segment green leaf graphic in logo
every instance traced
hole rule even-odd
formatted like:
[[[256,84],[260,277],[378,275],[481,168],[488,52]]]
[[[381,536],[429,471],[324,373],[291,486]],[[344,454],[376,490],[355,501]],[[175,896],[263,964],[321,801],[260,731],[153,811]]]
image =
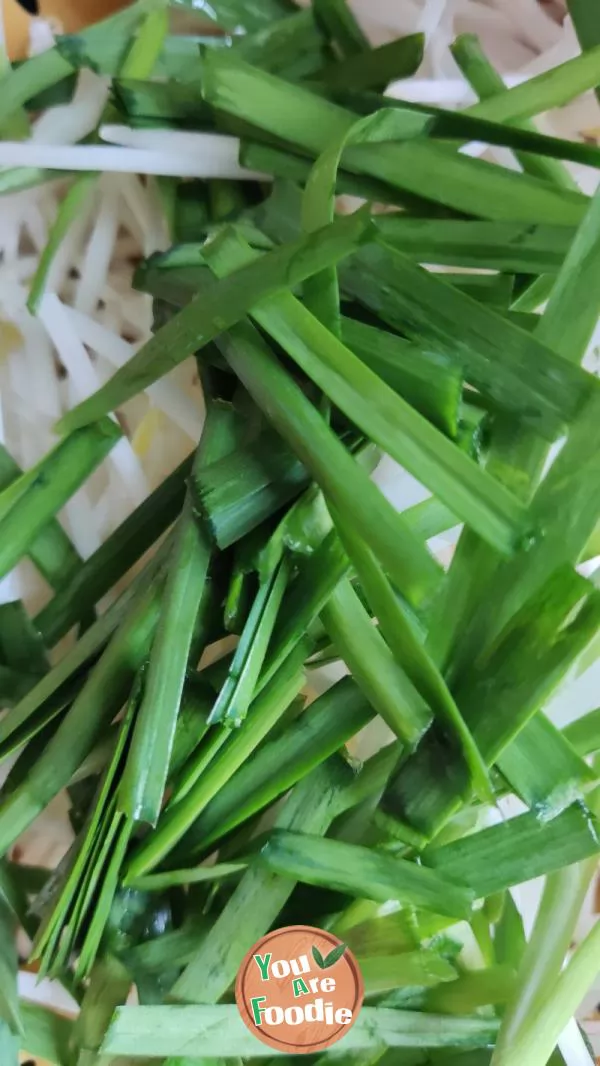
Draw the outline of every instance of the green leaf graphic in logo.
[[[311,949],[313,957],[319,968],[324,969],[326,965],[322,955],[317,947],[314,944]]]
[[[347,944],[341,943],[332,950],[325,958],[323,968],[330,968],[343,956]]]
[[[343,955],[346,949],[346,944],[342,943],[337,946],[324,958],[317,947],[313,944],[312,949],[312,955],[319,968],[324,969],[332,967]]]

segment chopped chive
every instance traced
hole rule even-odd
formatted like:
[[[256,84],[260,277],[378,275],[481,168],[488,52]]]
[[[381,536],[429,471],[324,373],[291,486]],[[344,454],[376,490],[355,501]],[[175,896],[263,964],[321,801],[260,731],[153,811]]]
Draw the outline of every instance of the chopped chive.
[[[347,349],[289,293],[270,298],[267,304],[252,309],[252,317],[289,353],[324,392],[376,443],[442,498],[448,496],[454,508],[502,551],[507,551],[524,532],[526,517],[518,503],[499,485],[490,481],[465,454],[448,442],[395,394]],[[225,236],[216,248],[216,241],[210,251],[210,265],[221,275],[255,254],[239,240],[236,245]]]
[[[81,1011],[73,1027],[73,1043],[76,1050],[78,1066],[91,1066],[97,1055],[114,1010],[125,1001],[131,986],[131,978],[119,960],[109,955],[96,963],[90,977],[89,985],[82,1003]]]
[[[344,59],[326,66],[316,74],[316,79],[323,81],[328,88],[336,89],[351,88],[355,90],[368,89],[385,89],[390,81],[412,76],[418,69],[423,59],[425,42],[423,34],[415,33],[372,49],[351,55]]]
[[[58,209],[57,214],[32,282],[27,302],[27,308],[31,314],[36,314],[45,289],[49,273],[57,253],[69,230],[75,221],[88,207],[93,189],[98,176],[94,174],[84,174],[75,180],[67,192]]]
[[[160,586],[156,583],[148,589],[125,617],[61,723],[55,735],[25,782],[0,804],[0,852],[4,852],[45,807],[47,803],[67,785],[73,773],[92,748],[106,725],[114,717],[128,693],[134,677],[147,655],[158,616]]]
[[[472,788],[481,799],[490,799],[490,786],[486,767],[478,748],[441,674],[417,635],[389,581],[366,544],[355,536],[350,526],[339,521],[333,512],[342,541],[346,546],[364,591],[378,620],[381,631],[394,657],[412,683],[427,703],[431,711],[458,742],[470,772]],[[332,606],[337,601],[341,607],[340,590],[347,594],[347,586],[340,585],[331,598],[324,612],[325,625],[331,616]],[[352,612],[346,604],[346,624],[352,626]],[[344,654],[343,658],[350,664],[355,655]],[[366,657],[370,658],[367,641],[365,641]],[[376,668],[375,654],[372,654],[372,666]],[[359,628],[356,624],[357,637],[360,642]],[[342,624],[338,619],[337,628]],[[392,721],[387,717],[388,725]]]
[[[210,1057],[249,1058],[264,1057],[264,1047],[245,1026],[235,1005],[224,1004],[213,1006],[122,1007],[117,1011],[100,1051],[107,1057],[132,1055],[174,1056],[185,1055],[191,1045],[203,1047],[203,1055]],[[455,1048],[486,1047],[493,1039],[498,1026],[495,1020],[474,1017],[452,1018],[434,1015],[435,1023],[416,1012],[365,1006],[344,1041],[349,1052],[378,1050],[383,1045],[390,1048]]]
[[[315,18],[328,40],[330,45],[335,52],[345,58],[362,55],[370,51],[369,43],[349,6],[342,0],[315,0],[314,8]]]
[[[482,100],[486,100],[507,91],[502,77],[497,73],[485,55],[476,36],[469,34],[461,34],[451,46],[451,52],[461,71]],[[517,158],[526,172],[545,179],[565,188],[578,189],[577,184],[565,168],[554,160],[544,158],[540,155],[532,155],[517,153]],[[523,128],[535,131],[535,125],[528,121],[523,123]]]
[[[256,440],[250,441],[215,463],[203,466],[192,475],[191,488],[194,504],[207,522],[219,547],[228,547],[254,529],[292,499],[308,483],[307,471],[291,452],[287,451],[278,436],[265,430]]]
[[[275,427],[294,449],[325,494],[338,509],[352,518],[357,528],[366,530],[374,551],[409,601],[418,605],[436,585],[438,567],[422,546],[404,527],[401,516],[397,515],[328,426],[300,388],[272,354],[258,333],[250,325],[240,324],[218,341],[219,347],[248,390]]]
[[[468,108],[468,114],[483,118],[505,123],[516,122],[533,117],[553,108],[562,106],[583,93],[596,87],[598,76],[598,63],[600,55],[600,45],[582,54],[566,61],[550,70],[537,75],[523,83]]]
[[[167,810],[154,833],[137,847],[127,867],[126,878],[133,879],[153,868],[173,847],[219,790],[265,737],[300,691],[304,681],[302,666],[305,650],[301,647],[289,657],[255,701],[243,726],[234,731],[190,790]]]
[[[406,343],[402,338],[358,321],[343,317],[342,322],[342,337],[345,345],[391,387],[415,408],[453,439],[457,435],[462,391],[462,377],[459,366],[444,355]]]
[[[583,794],[597,780],[594,773],[542,713],[538,713],[531,719],[515,741],[508,746],[497,761],[497,766],[515,793],[542,818],[553,817],[572,802],[584,798]]]
[[[275,875],[264,868],[256,857],[172,990],[173,999],[180,1002],[217,1002],[235,978],[240,961],[255,941],[268,931],[293,891],[294,881],[289,877]],[[347,764],[336,755],[306,776],[291,792],[276,820],[276,828],[312,834],[323,834],[347,803],[360,802],[362,795],[352,795],[354,787],[353,774]],[[359,776],[359,780],[366,772],[366,766]]]
[[[0,554],[0,573],[5,574],[22,558],[63,505],[105,457],[122,434],[116,424],[107,420],[89,426],[64,439],[35,466],[27,471],[0,492],[0,527],[2,539]],[[55,546],[60,543],[52,533]]]
[[[574,804],[551,821],[542,824],[534,813],[527,813],[449,844],[427,848],[422,857],[423,862],[445,876],[470,886],[480,898],[540,875],[549,873],[597,854],[600,846],[595,819],[582,804]]]
[[[373,707],[382,717],[395,734],[411,748],[415,746],[427,727],[429,715],[425,702],[388,647],[378,630],[372,626],[370,618],[347,578],[340,582],[324,606],[321,616],[324,626],[343,660],[347,663],[360,688]]]
[[[280,74],[289,80],[296,81],[316,74],[322,66],[325,41],[317,22],[313,8],[308,8],[267,23],[263,26],[243,36],[236,34],[233,39],[232,47],[238,55],[248,62],[257,64],[275,74]]]
[[[169,322],[102,388],[63,417],[59,425],[63,433],[94,420],[98,411],[111,411],[156,380],[189,355],[201,348],[240,319],[255,303],[272,292],[300,282],[319,268],[344,256],[361,240],[368,225],[366,215],[358,213],[300,241],[295,245],[275,250],[257,264],[252,264],[222,281],[217,281]]]
[[[563,730],[563,734],[568,743],[582,756],[594,754],[600,749],[600,708],[587,713],[570,724]]]
[[[454,688],[455,699],[487,765],[499,758],[510,742],[518,742],[518,734],[544,702],[597,631],[600,620],[600,603],[597,592],[566,565],[516,614],[492,649],[474,664],[462,684]],[[427,835],[437,832],[451,814],[458,809],[468,790],[463,767],[448,756],[443,736],[434,728],[426,735],[413,757],[403,765],[392,779],[383,800],[383,809]],[[438,770],[443,765],[443,776]]]
[[[68,581],[81,564],[81,560],[69,538],[58,521],[52,517],[46,524],[28,548],[27,554],[40,573],[54,590],[61,587],[64,581]],[[23,472],[6,449],[0,445],[0,487],[4,488],[19,478]]]
[[[447,219],[416,219],[395,214],[377,216],[375,223],[386,244],[421,262],[468,268],[482,268],[531,274],[556,273],[561,266],[574,237],[574,229],[567,226],[535,226],[506,222],[489,222]]]
[[[587,395],[596,391],[594,382],[578,368],[570,366],[546,345],[495,312],[446,284],[441,277],[425,271],[396,250],[375,242],[364,248],[340,272],[342,288],[417,343],[438,347],[457,360],[469,382],[508,412],[526,419],[542,435],[550,439],[562,432],[565,422],[572,422]]]
[[[119,788],[118,809],[132,820],[156,824],[161,810],[189,658],[192,654],[196,626],[202,619],[208,573],[212,556],[212,545],[205,529],[195,519],[189,494],[176,528],[169,559],[159,621],[153,641],[151,658],[125,767]],[[235,428],[232,411],[223,405],[209,401],[205,424],[194,462],[194,469],[219,458],[235,444]]]
[[[11,753],[23,742],[36,735],[44,725],[69,705],[81,686],[83,670],[94,663],[140,593],[143,582],[153,580],[160,569],[162,560],[159,555],[120,596],[110,608],[88,629],[65,657],[53,667],[0,723],[0,751],[4,757]]]
[[[392,899],[422,907],[454,917],[468,917],[473,896],[460,888],[449,879],[442,880],[430,875],[431,871],[400,859],[390,858],[374,851],[319,837],[279,830],[271,836],[261,852],[261,860],[273,871],[312,884],[319,884],[364,898],[385,902]]]
[[[31,98],[69,76],[73,70],[72,65],[58,53],[55,47],[30,59],[19,67],[13,69],[3,86],[3,96],[0,108],[0,123],[4,123],[22,106]]]
[[[352,681],[344,679],[325,693],[292,723],[281,736],[268,741],[246,762],[211,801],[182,840],[180,847],[187,855],[203,854],[211,845],[297,783],[316,766],[327,759],[372,718],[373,710]]]
[[[448,149],[425,142],[411,141],[405,144],[396,143],[360,145],[347,149],[344,159],[344,169],[382,181],[394,187],[469,215],[501,220],[561,224],[578,224],[585,210],[586,200],[582,195],[550,187],[547,183],[457,154],[449,154]],[[205,99],[215,107],[252,124],[315,157],[345,136],[356,120],[356,115],[300,86],[292,85],[242,62],[226,52],[212,51],[204,57],[203,90]],[[422,120],[412,111],[409,117],[413,132],[422,126]],[[481,118],[497,119],[494,115],[481,114]]]
[[[150,495],[104,542],[88,559],[73,566],[73,574],[63,581],[50,601],[36,616],[35,625],[48,644],[53,645],[74,625],[82,620],[92,604],[96,604],[161,535],[177,516],[182,506],[185,492],[185,480],[191,469],[191,459],[185,459]]]
[[[253,604],[230,666],[227,678],[211,711],[209,723],[222,722],[227,725],[238,727],[242,724],[255,691],[288,581],[289,575],[287,562],[284,558],[269,577],[263,580]]]
[[[12,1033],[21,1033],[23,1028],[21,1018],[17,987],[17,979],[18,961],[16,943],[16,916],[4,898],[0,897],[0,931],[2,935],[0,954],[0,1021],[4,1023]]]

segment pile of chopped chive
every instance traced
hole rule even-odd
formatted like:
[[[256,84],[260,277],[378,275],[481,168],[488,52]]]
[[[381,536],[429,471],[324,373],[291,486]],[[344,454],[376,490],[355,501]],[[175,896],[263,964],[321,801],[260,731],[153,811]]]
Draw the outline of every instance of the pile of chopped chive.
[[[8,768],[0,799],[0,1064],[15,1066],[21,1051],[60,1066],[125,1066],[158,1060],[165,1066],[271,1059],[240,1018],[231,992],[243,955],[270,929],[300,922],[332,931],[355,953],[365,979],[366,1005],[342,1044],[321,1056],[356,1066],[583,1066],[594,1058],[573,1017],[600,969],[600,922],[572,953],[574,931],[600,855],[600,711],[591,712],[560,731],[543,711],[565,679],[590,666],[600,652],[600,384],[581,366],[600,316],[600,198],[583,195],[565,161],[600,169],[600,147],[541,134],[532,121],[600,84],[600,30],[594,0],[569,0],[583,52],[552,70],[508,90],[473,36],[457,38],[451,53],[481,102],[458,113],[383,96],[386,85],[416,73],[425,44],[418,34],[372,49],[344,0],[318,0],[301,12],[288,0],[211,0],[193,33],[173,35],[170,7],[195,11],[194,0],[137,0],[132,7],[6,72],[0,102],[2,133],[16,144],[32,113],[70,100],[76,72],[88,67],[112,80],[99,130],[127,127],[130,145],[242,145],[235,175],[189,180],[179,157],[158,173],[160,203],[172,246],[138,264],[134,286],[153,297],[155,334],[114,376],[60,420],[58,444],[24,473],[6,449],[0,450],[0,577],[27,556],[54,593],[33,618],[20,600],[0,606],[0,756]],[[123,437],[115,412],[192,356],[207,412],[197,449],[83,562],[56,516]],[[15,848],[22,835],[66,789],[74,843],[55,871],[24,864]],[[73,174],[30,288],[29,309],[35,315],[48,290],[52,264],[97,175]],[[30,966],[63,985],[81,1011],[69,1018],[18,996],[17,931],[30,942]],[[407,510],[397,512],[371,477],[382,455],[394,460],[432,495]],[[52,165],[1,171],[0,190],[24,189],[53,178]],[[533,929],[525,928],[515,888],[540,876],[546,879]],[[511,150],[516,170],[474,158],[459,149],[474,141]],[[446,571],[427,542],[459,526],[456,548]],[[332,661],[348,669],[315,699],[314,681]],[[346,193],[365,202],[353,214],[339,210]],[[376,737],[375,754],[361,760],[365,739]],[[222,32],[205,34],[207,13]]]

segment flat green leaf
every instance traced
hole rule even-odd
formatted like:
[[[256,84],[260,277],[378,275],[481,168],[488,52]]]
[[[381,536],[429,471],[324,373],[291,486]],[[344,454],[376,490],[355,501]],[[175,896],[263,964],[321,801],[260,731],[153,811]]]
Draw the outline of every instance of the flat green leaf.
[[[24,1031],[21,1041],[21,1048],[27,1054],[42,1058],[55,1066],[64,1066],[69,1060],[69,1051],[74,1025],[72,1020],[36,1003],[21,1002],[21,1009]]]
[[[153,868],[174,846],[210,801],[265,737],[300,691],[304,681],[303,665],[304,649],[301,645],[282,666],[251,707],[246,722],[227,739],[204,772],[184,796],[170,806],[160,819],[157,829],[135,849],[127,867],[126,880],[136,878]]]
[[[270,576],[262,581],[233,657],[227,678],[212,709],[209,724],[222,721],[239,728],[245,718],[260,676],[289,577],[289,565],[284,558]]]
[[[107,610],[84,634],[68,653],[24,696],[13,710],[0,721],[0,752],[2,756],[9,754],[41,729],[53,718],[69,705],[82,686],[82,671],[97,659],[112,635],[124,618],[146,583],[155,579],[165,561],[161,550]]]
[[[81,564],[80,558],[63,528],[55,518],[51,518],[28,547],[27,554],[40,573],[53,589],[58,589],[68,580]],[[22,476],[23,472],[4,446],[0,446],[0,488],[5,488]]]
[[[373,626],[370,616],[361,603],[349,580],[344,577],[332,593],[321,613],[322,622],[340,656],[349,668],[357,684],[374,709],[378,712],[395,735],[410,748],[414,748],[427,728],[430,715],[425,701],[397,660],[378,630]]]
[[[436,986],[443,982],[450,982],[454,983],[457,975],[454,966],[435,951],[426,949],[418,951],[407,951],[400,954],[378,955],[370,957],[360,956],[358,960],[365,987],[365,996],[369,996],[391,991],[398,988],[417,986],[424,988]]]
[[[174,520],[181,509],[185,493],[185,481],[191,469],[191,458],[183,461],[86,560],[75,566],[69,579],[62,582],[49,602],[35,617],[35,625],[49,645],[53,645],[75,624],[84,618],[91,604],[97,603],[162,534]]]
[[[185,1054],[191,1046],[201,1047],[203,1056],[248,1057],[264,1057],[264,1045],[247,1029],[234,1005],[213,1006],[173,1006],[121,1008],[116,1014],[101,1049],[103,1055],[150,1055],[156,1057]],[[344,1039],[346,1050],[363,1050],[380,1046],[399,1048],[428,1047],[469,1047],[486,1046],[493,1037],[498,1025],[493,1020],[473,1018],[452,1018],[379,1008],[365,1007]]]
[[[24,783],[0,804],[0,852],[4,852],[45,807],[68,783],[73,774],[122,705],[130,690],[134,677],[147,656],[158,615],[161,586],[155,584],[148,587],[121,624],[39,760]]]
[[[161,811],[188,664],[199,652],[194,646],[198,628],[206,629],[205,615],[210,601],[208,574],[212,556],[212,546],[205,528],[195,520],[189,494],[178,522],[168,563],[161,613],[152,645],[150,661],[126,764],[119,787],[118,808],[131,819],[156,825]],[[219,458],[235,444],[235,430],[232,424],[233,411],[209,400],[203,432],[194,462],[194,469]]]
[[[27,614],[21,601],[13,601],[0,604],[0,661],[16,671],[26,671],[35,676],[47,673],[49,664],[45,648],[39,632]]]
[[[490,651],[471,663],[462,684],[455,687],[454,696],[484,759],[490,766],[510,744],[518,741],[518,733],[546,700],[596,632],[600,621],[600,604],[596,591],[569,567],[564,565],[513,618]],[[438,829],[465,799],[466,777],[463,765],[449,758],[444,737],[433,727],[423,740],[414,756],[404,764],[393,778],[384,798],[383,808],[426,834]],[[573,786],[572,764],[567,762],[566,795]],[[563,782],[556,781],[556,790],[559,795]]]
[[[7,574],[29,549],[43,529],[106,456],[122,434],[116,423],[105,420],[86,427],[61,441],[35,466],[27,471],[0,493],[0,528],[2,539],[0,554],[0,573]]]
[[[600,708],[591,711],[567,725],[563,731],[563,736],[572,747],[583,757],[597,752],[600,748]]]
[[[302,464],[285,446],[278,436],[267,430],[222,459],[194,471],[190,484],[195,507],[210,526],[211,532],[220,548],[225,548],[249,533],[291,500],[307,485],[309,476]]]
[[[401,253],[378,242],[365,247],[339,272],[342,289],[369,307],[390,325],[406,334],[417,343],[441,349],[455,359],[469,382],[501,407],[527,420],[538,432],[550,439],[559,432],[566,422],[572,422],[587,395],[596,392],[595,382],[578,368],[572,367],[534,337],[491,309],[463,294],[444,282],[441,276],[425,271]]]
[[[338,750],[372,718],[373,710],[352,680],[344,678],[316,700],[278,737],[266,741],[227,782],[196,820],[181,842],[182,853],[189,855],[205,853],[220,838],[287,791]]]
[[[382,902],[393,899],[454,917],[469,917],[473,895],[470,890],[459,888],[444,867],[445,878],[431,877],[431,871],[401,859],[392,858],[369,849],[329,839],[277,830],[260,852],[260,859],[270,870],[310,884],[320,885],[357,896]]]
[[[486,100],[507,91],[503,80],[488,60],[481,48],[475,35],[462,34],[451,44],[451,51],[454,59],[469,83],[481,100]],[[517,152],[516,156],[525,172],[548,180],[561,187],[573,189],[578,189],[577,184],[566,168],[554,160],[523,152]],[[536,132],[536,127],[531,121],[525,120],[520,123],[521,127],[532,132]]]
[[[438,572],[437,565],[412,534],[407,535],[401,518],[391,507],[358,464],[332,432],[322,417],[290,375],[284,369],[254,328],[249,324],[240,324],[227,335],[219,339],[218,345],[228,362],[272,424],[298,455],[328,499],[343,513],[348,516],[370,541],[373,550],[408,600],[417,605],[435,585]]]
[[[571,192],[572,196],[581,199],[581,193],[576,182],[569,178],[566,171],[564,180],[556,181],[557,159],[569,159],[594,166],[600,165],[600,154],[595,147],[583,146],[571,141],[539,134],[531,123],[508,124],[473,115],[469,110],[452,111],[391,99],[367,92],[344,91],[334,94],[336,98],[359,114],[383,117],[389,112],[389,122],[393,111],[395,132],[385,139],[403,141],[427,138],[431,141],[468,141],[476,139],[490,144],[524,150],[518,154],[536,153],[541,163],[538,167],[523,167],[526,172],[546,182],[551,179],[557,187]],[[523,193],[533,185],[527,178],[521,185]]]
[[[322,66],[325,49],[324,37],[315,17],[314,7],[299,11],[290,6],[290,12],[285,17],[266,22],[262,27],[242,36],[237,31],[233,38],[232,47],[237,54],[246,61],[293,81],[316,75]]]
[[[576,224],[585,210],[585,198],[567,190],[555,190],[546,183],[481,161],[450,153],[445,148],[425,142],[413,141],[405,144],[392,143],[351,147],[344,154],[344,168],[421,197],[443,204],[465,214],[513,221]],[[226,52],[212,52],[204,58],[203,91],[205,99],[214,106],[265,131],[315,157],[345,135],[357,119],[353,113],[298,86],[292,85],[241,62]],[[412,111],[411,118],[413,130],[418,126]]]
[[[438,1013],[463,1015],[476,1013],[477,1008],[489,1005],[503,1005],[508,1001],[515,984],[516,974],[510,966],[493,966],[486,969],[478,969],[460,974],[456,979],[428,990],[423,997],[422,1009]]]
[[[288,0],[233,0],[215,0],[207,10],[203,12],[204,16],[217,24],[221,29],[234,33],[246,32],[251,33],[268,26],[274,21],[293,14],[298,9]],[[182,11],[188,10],[196,14],[196,8],[193,0],[174,0],[174,6]]]
[[[567,226],[532,226],[522,223],[413,218],[391,213],[375,217],[374,221],[386,244],[421,262],[468,268],[482,268],[531,274],[556,273],[561,266],[574,237],[575,230]]]
[[[526,559],[520,558],[516,569],[523,578],[519,593],[496,559],[468,530],[462,534],[449,577],[444,600],[439,604],[432,642],[438,658],[450,675],[460,672],[461,663],[471,661],[478,647],[490,640],[497,618],[501,625],[531,591],[564,559],[575,563],[589,538],[595,521],[594,488],[598,480],[585,459],[595,454],[592,435],[596,421],[594,397],[581,409],[581,415],[559,457],[535,495],[532,509],[536,511],[546,534]],[[600,196],[592,200],[586,220],[577,233],[534,334],[563,358],[563,363],[581,361],[592,335],[600,308],[594,295],[600,248]],[[548,455],[547,446],[534,434],[523,429],[516,435],[513,420],[495,419],[488,465],[523,497],[528,499],[540,481]],[[562,515],[569,513],[568,535],[563,537]],[[483,605],[494,601],[493,619]],[[481,596],[484,584],[488,592]],[[560,533],[552,533],[559,525]]]
[[[88,210],[92,192],[97,180],[97,174],[84,174],[77,177],[68,190],[64,198],[60,203],[46,243],[31,283],[27,304],[30,314],[35,315],[39,309],[40,302],[44,294],[49,273],[57,253],[69,230],[79,216]]]
[[[350,88],[355,90],[368,89],[385,89],[391,81],[411,76],[417,71],[423,59],[425,40],[423,34],[415,33],[390,42],[375,48],[359,52],[335,63],[330,64],[317,72],[316,79],[323,81],[327,88],[336,89]]]
[[[462,390],[462,375],[458,365],[442,353],[429,351],[388,332],[349,318],[342,318],[342,337],[345,345],[403,398],[449,436],[454,438],[457,434]]]
[[[325,963],[322,955],[318,948],[314,944],[311,949],[312,956],[320,969],[325,969]]]
[[[469,770],[473,790],[482,799],[490,799],[490,784],[484,760],[442,676],[416,631],[392,586],[367,545],[355,536],[351,528],[339,522],[334,511],[333,516],[339,529],[341,538],[347,549],[382,633],[393,655],[412,683],[427,703],[431,711],[449,734],[456,739]],[[331,612],[333,598],[326,610],[326,618]],[[370,642],[365,639],[365,648]]]
[[[600,45],[580,55],[531,78],[524,83],[470,107],[466,112],[471,115],[503,123],[517,122],[523,119],[531,118],[548,110],[562,106],[588,90],[597,87],[600,60]]]
[[[348,254],[364,236],[369,224],[366,215],[359,213],[336,222],[325,230],[270,253],[257,264],[250,264],[227,279],[216,281],[160,329],[110,381],[91,397],[75,407],[60,422],[61,431],[66,432],[94,420],[100,411],[106,412],[114,409],[162,376],[179,363],[237,322],[257,302],[271,293],[297,284],[324,265]]]
[[[233,877],[244,872],[247,867],[247,862],[237,863],[220,863],[190,869],[169,871],[164,873],[150,874],[134,879],[131,883],[131,887],[140,891],[150,891],[161,892],[171,887],[219,881]]]
[[[583,798],[583,793],[597,781],[595,773],[574,750],[543,713],[539,712],[528,723],[516,740],[508,746],[497,761],[497,766],[516,794],[542,818],[552,817],[576,800]]]
[[[5,1023],[13,1033],[21,1033],[23,1029],[23,1024],[21,1020],[17,986],[18,961],[16,943],[17,922],[16,917],[8,903],[4,898],[0,896],[0,1020]]]
[[[490,480],[469,457],[451,444],[355,357],[291,293],[282,293],[253,308],[252,316],[292,357],[308,375],[365,434],[441,498],[452,498],[452,506],[500,550],[507,551],[524,533],[527,519],[521,507],[502,486]],[[211,268],[222,276],[257,254],[240,240],[226,235],[218,242],[213,242],[207,254]]]
[[[539,821],[535,814],[527,813],[448,844],[426,849],[422,856],[422,861],[441,875],[466,884],[481,898],[504,889],[580,861],[598,853],[600,842],[596,820],[582,804],[574,804],[551,821],[544,823]]]
[[[72,1050],[77,1066],[92,1066],[97,1059],[98,1052],[115,1009],[125,1003],[131,987],[131,978],[119,960],[109,955],[95,963],[82,1004],[81,1011],[73,1027],[72,1042]]]
[[[227,903],[212,925],[191,961],[173,987],[172,996],[179,1002],[216,1003],[233,982],[245,953],[276,921],[281,910],[294,889],[294,881],[288,877],[278,876],[266,870],[255,858]],[[276,824],[279,828],[314,833],[324,833],[338,812],[342,795],[352,780],[352,771],[342,760],[335,756],[306,776],[293,790],[277,817]]]

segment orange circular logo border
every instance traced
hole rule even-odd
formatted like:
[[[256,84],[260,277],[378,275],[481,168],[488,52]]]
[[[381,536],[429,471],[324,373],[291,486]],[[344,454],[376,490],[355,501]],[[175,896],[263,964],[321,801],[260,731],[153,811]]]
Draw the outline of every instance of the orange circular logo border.
[[[352,980],[353,988],[353,1001],[335,1004],[334,1010],[344,1007],[351,1010],[353,1016],[349,1022],[339,1024],[334,1032],[323,1039],[308,1043],[298,1043],[297,1038],[312,1023],[304,1021],[302,1028],[298,1025],[282,1024],[282,1034],[289,1035],[290,1039],[280,1039],[255,1023],[251,1006],[253,988],[248,986],[256,982],[256,987],[264,989],[266,982],[259,974],[260,984],[252,979],[252,963],[258,966],[254,957],[270,947],[272,958],[277,942],[294,934],[306,936],[307,944],[302,953],[310,954],[309,941],[324,940],[332,950],[343,943],[340,939],[328,931],[306,925],[293,925],[274,930],[259,939],[245,955],[238,971],[235,988],[235,997],[239,1012],[246,1027],[266,1046],[290,1054],[307,1054],[320,1052],[340,1041],[356,1022],[364,999],[364,984],[358,963],[351,951],[346,948],[342,957],[330,967],[332,971],[344,963],[348,971],[346,981]],[[321,971],[317,969],[312,976],[328,977],[327,970]],[[320,992],[331,998],[336,991]]]

